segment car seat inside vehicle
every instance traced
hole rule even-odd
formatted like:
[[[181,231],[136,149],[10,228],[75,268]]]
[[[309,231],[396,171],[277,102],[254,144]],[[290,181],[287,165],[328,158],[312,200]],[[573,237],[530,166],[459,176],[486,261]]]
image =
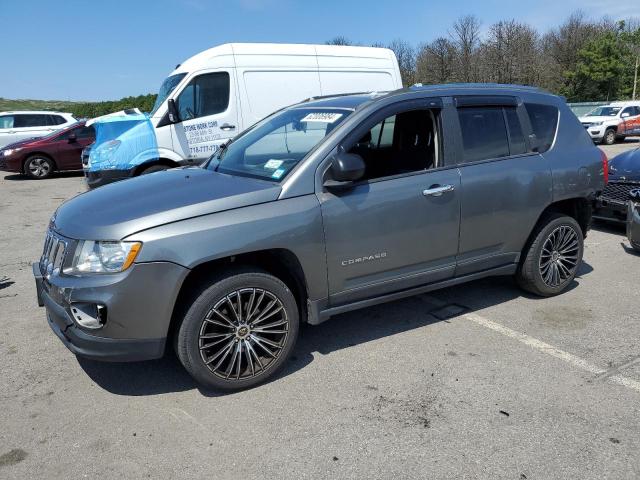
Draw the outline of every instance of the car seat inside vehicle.
[[[437,130],[436,117],[431,110],[411,110],[388,117],[365,133],[349,151],[362,157],[366,166],[364,179],[372,179],[397,175],[434,168],[438,165]]]

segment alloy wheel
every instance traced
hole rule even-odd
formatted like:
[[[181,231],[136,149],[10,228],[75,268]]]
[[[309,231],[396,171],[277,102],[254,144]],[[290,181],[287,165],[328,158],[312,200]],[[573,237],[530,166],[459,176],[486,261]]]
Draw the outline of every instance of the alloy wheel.
[[[238,380],[251,378],[262,374],[270,368],[281,353],[285,345],[289,331],[289,323],[286,311],[281,300],[270,291],[260,288],[244,288],[232,292],[219,300],[207,314],[202,322],[199,334],[199,350],[203,362],[214,375],[227,380]]]
[[[38,157],[31,160],[28,165],[29,172],[35,177],[44,177],[48,175],[50,170],[50,163],[44,158]]]
[[[574,275],[578,265],[579,247],[578,233],[572,228],[566,225],[562,225],[554,229],[543,244],[539,262],[539,266],[541,277],[545,284],[551,287],[558,287]]]

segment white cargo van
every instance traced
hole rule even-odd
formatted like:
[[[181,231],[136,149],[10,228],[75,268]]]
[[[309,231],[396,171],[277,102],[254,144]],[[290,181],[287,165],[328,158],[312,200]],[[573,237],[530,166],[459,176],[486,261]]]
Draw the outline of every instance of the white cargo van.
[[[173,166],[194,163],[206,158],[216,151],[219,145],[267,115],[283,107],[311,97],[345,93],[394,90],[403,87],[395,54],[390,49],[365,47],[293,44],[233,44],[221,45],[204,51],[190,58],[177,67],[162,83],[155,105],[150,115],[158,146],[158,160],[140,165],[130,165],[127,172],[117,172],[119,177],[138,175],[149,168],[158,169],[160,165]],[[116,170],[124,170],[120,164]]]

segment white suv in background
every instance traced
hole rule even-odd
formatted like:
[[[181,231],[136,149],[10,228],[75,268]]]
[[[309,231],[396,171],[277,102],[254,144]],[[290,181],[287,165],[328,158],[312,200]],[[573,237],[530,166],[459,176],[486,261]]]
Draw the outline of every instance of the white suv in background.
[[[29,138],[35,138],[44,136],[75,123],[76,119],[70,113],[66,113],[49,111],[13,111],[9,112],[0,112],[0,148],[15,142]]]
[[[627,136],[636,135],[640,135],[640,101],[630,101],[628,102],[614,102],[608,105],[598,107],[579,119],[591,137],[595,142],[610,145],[614,144],[616,140],[623,139]]]

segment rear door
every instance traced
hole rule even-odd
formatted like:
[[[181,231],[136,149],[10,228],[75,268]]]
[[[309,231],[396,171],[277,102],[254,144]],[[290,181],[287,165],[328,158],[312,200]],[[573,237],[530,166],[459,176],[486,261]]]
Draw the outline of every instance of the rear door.
[[[459,127],[460,138],[457,153],[462,185],[460,239],[456,271],[456,276],[511,264],[517,261],[523,246],[540,213],[551,202],[552,188],[551,170],[547,160],[540,153],[532,151],[536,148],[543,151],[549,148],[554,138],[558,112],[555,107],[531,105],[529,114],[522,103],[513,97],[482,97],[459,97],[454,99],[455,111],[453,116]],[[532,148],[529,141],[530,125],[536,121],[538,135],[542,137],[536,140],[537,147]],[[552,110],[555,117],[551,133],[548,125],[542,123],[547,108]]]
[[[236,83],[233,78],[234,69],[218,69],[217,70],[200,73],[193,77],[176,98],[176,105],[180,114],[181,122],[171,125],[171,134],[174,151],[189,163],[194,163],[207,158],[217,150],[220,144],[237,134],[239,129],[238,118]]]
[[[39,114],[19,113],[14,115],[14,120],[13,131],[8,134],[14,138],[13,142],[23,139],[41,137],[55,131],[54,127],[49,125],[48,115],[44,114]]]

